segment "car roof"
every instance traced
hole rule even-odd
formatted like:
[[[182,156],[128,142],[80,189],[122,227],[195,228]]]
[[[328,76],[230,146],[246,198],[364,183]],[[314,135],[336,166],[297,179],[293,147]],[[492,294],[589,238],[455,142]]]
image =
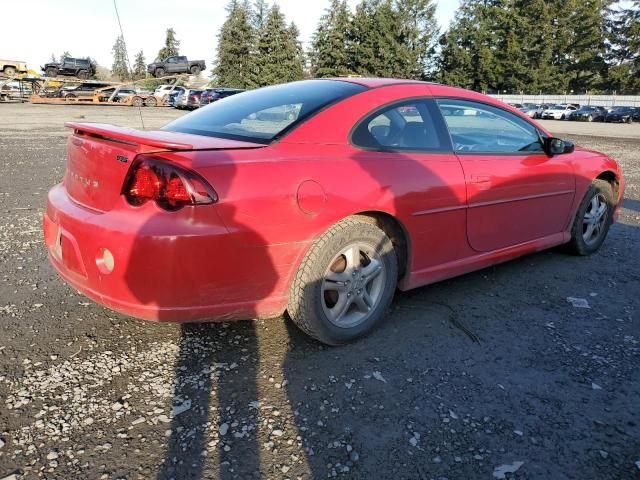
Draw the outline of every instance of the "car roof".
[[[369,88],[373,88],[391,85],[422,83],[431,83],[417,80],[384,78],[364,77],[328,77],[330,78],[318,79],[319,80],[335,80],[348,82],[364,86]]]

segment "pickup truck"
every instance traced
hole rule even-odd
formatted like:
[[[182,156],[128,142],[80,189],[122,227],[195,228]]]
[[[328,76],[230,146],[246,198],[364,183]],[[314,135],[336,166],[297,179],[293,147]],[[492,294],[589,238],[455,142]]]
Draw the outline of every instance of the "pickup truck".
[[[5,76],[9,77],[13,77],[17,73],[27,73],[27,69],[26,62],[22,61],[12,60],[6,60],[0,59],[0,70]]]
[[[193,75],[197,75],[206,68],[205,61],[203,60],[189,61],[186,56],[170,56],[161,61],[157,61],[148,65],[147,68],[148,72],[155,77],[162,77],[167,74],[185,73],[189,73]]]
[[[81,79],[88,79],[96,73],[96,65],[88,59],[66,57],[60,62],[51,62],[46,64],[41,68],[47,77],[55,77],[60,75],[67,76],[75,76]]]

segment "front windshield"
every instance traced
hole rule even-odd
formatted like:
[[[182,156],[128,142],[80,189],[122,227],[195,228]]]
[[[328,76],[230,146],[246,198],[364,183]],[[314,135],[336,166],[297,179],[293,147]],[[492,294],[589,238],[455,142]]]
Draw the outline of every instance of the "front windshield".
[[[614,107],[612,111],[617,112],[625,112],[630,111],[633,109],[630,107]]]
[[[330,80],[308,80],[272,86],[244,92],[227,97],[180,118],[166,125],[163,130],[232,139],[252,141],[259,143],[268,143],[295,124],[299,123],[324,107],[335,102],[364,91],[366,87],[346,81]]]

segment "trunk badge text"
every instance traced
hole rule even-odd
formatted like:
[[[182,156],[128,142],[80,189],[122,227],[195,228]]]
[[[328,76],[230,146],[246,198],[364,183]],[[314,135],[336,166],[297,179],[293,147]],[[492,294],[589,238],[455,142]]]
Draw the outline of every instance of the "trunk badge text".
[[[123,155],[117,155],[116,158],[119,161],[123,163],[127,163],[128,161],[128,157]]]
[[[76,181],[86,185],[90,187],[97,188],[99,187],[99,181],[95,180],[79,175],[71,170],[67,169],[68,175],[71,178]]]

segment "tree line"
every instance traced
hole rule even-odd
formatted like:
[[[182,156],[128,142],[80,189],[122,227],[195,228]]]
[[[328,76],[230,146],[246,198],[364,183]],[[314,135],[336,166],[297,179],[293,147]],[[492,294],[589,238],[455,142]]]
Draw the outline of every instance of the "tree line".
[[[640,1],[592,0],[462,0],[453,20],[446,31],[441,32],[436,21],[436,0],[361,0],[352,12],[345,0],[331,0],[319,21],[306,53],[303,49],[295,23],[289,23],[277,4],[270,5],[266,0],[230,0],[227,6],[227,17],[219,31],[215,63],[212,72],[216,85],[239,88],[252,88],[311,77],[354,76],[373,76],[431,80],[484,92],[533,93],[598,93],[603,92],[640,93]],[[112,74],[124,80],[146,78],[146,63],[143,51],[136,53],[131,68],[123,39],[119,37],[114,44]],[[158,58],[179,54],[179,42],[173,29],[166,30],[165,44],[158,53]]]
[[[213,72],[218,84],[246,88],[296,79],[306,76],[317,77],[356,75],[432,80],[485,92],[535,93],[544,92],[590,93],[607,92],[629,93],[640,92],[640,1],[590,0],[462,0],[451,25],[443,32],[438,31],[435,0],[361,0],[353,12],[344,0],[331,0],[313,35],[308,53],[303,58],[293,23],[287,36],[285,21],[277,6],[267,8],[264,1],[255,2],[232,0],[228,6],[228,16],[218,37],[217,62]],[[273,21],[266,26],[257,19],[266,16],[273,10]],[[270,65],[268,75],[263,74],[259,65]]]

